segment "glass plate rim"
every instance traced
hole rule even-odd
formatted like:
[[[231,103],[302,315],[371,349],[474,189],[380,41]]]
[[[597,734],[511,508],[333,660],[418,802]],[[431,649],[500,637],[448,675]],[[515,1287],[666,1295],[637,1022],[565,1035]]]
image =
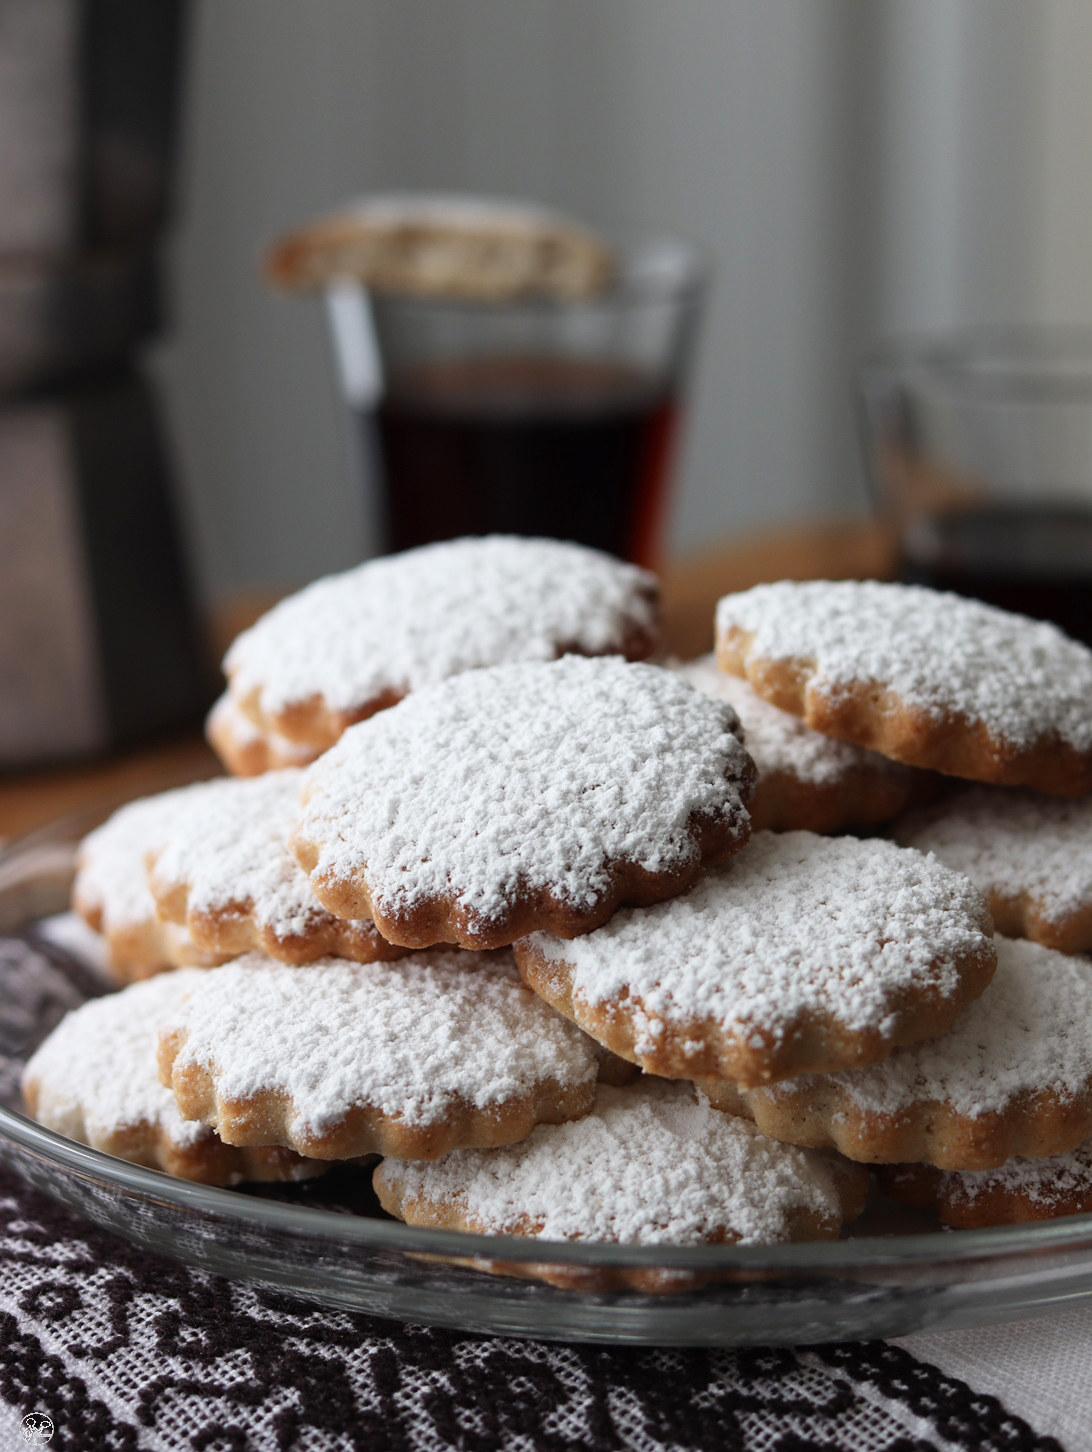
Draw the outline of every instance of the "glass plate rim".
[[[1092,1213],[1021,1225],[816,1242],[798,1242],[759,1246],[721,1245],[643,1245],[491,1235],[422,1227],[251,1197],[231,1189],[197,1184],[114,1157],[42,1127],[23,1115],[0,1104],[0,1136],[64,1169],[111,1182],[121,1189],[171,1201],[176,1208],[253,1221],[268,1229],[301,1232],[319,1239],[350,1239],[362,1249],[391,1250],[487,1260],[552,1261],[593,1266],[659,1267],[708,1271],[836,1271],[840,1269],[936,1263],[969,1264],[1009,1253],[1061,1250],[1092,1242]]]
[[[220,1219],[240,1219],[273,1231],[295,1232],[317,1240],[350,1240],[359,1248],[470,1259],[569,1264],[598,1267],[658,1267],[722,1273],[772,1271],[829,1273],[848,1268],[897,1268],[915,1265],[969,1265],[1010,1255],[1034,1255],[1092,1244],[1092,1213],[1013,1225],[767,1245],[647,1245],[490,1235],[407,1224],[257,1198],[232,1189],[196,1184],[119,1158],[71,1140],[0,1103],[0,1159],[5,1141],[78,1176],[97,1178],[129,1192],[171,1202],[175,1209],[194,1211]],[[0,874],[20,857],[45,845],[62,845],[85,832],[122,801],[133,799],[130,791],[108,794],[76,811],[58,815],[0,845]]]

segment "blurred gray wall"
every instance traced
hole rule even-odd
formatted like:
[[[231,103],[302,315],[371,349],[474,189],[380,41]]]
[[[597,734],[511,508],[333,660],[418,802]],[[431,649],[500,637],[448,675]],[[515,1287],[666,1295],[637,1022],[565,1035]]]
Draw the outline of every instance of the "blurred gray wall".
[[[552,201],[617,234],[669,229],[697,238],[713,252],[717,276],[673,521],[673,543],[680,549],[777,521],[851,512],[867,507],[853,432],[850,374],[861,349],[888,332],[972,323],[1092,318],[1092,86],[1092,7],[1084,0],[229,0],[199,0],[194,31],[184,180],[174,261],[176,336],[161,360],[183,469],[189,518],[204,580],[213,595],[253,585],[294,583],[352,563],[375,546],[367,502],[354,496],[347,480],[321,311],[317,302],[270,295],[256,278],[260,245],[280,229],[365,189],[421,186],[519,194]]]

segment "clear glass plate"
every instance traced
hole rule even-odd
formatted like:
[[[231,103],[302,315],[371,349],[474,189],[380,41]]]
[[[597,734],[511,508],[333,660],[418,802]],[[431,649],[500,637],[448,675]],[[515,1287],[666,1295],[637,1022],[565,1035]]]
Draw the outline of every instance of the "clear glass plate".
[[[303,1185],[234,1190],[199,1187],[85,1148],[35,1124],[18,1111],[17,1064],[95,980],[58,972],[58,948],[41,946],[34,923],[67,907],[74,844],[105,812],[52,824],[0,851],[0,934],[27,937],[42,953],[30,981],[1,978],[0,1058],[10,1070],[0,1081],[0,1155],[36,1187],[139,1246],[226,1276],[278,1287],[332,1306],[470,1331],[585,1341],[704,1345],[790,1344],[899,1335],[920,1329],[964,1326],[1033,1313],[1092,1296],[1092,1215],[981,1231],[942,1232],[934,1221],[876,1202],[847,1237],[836,1243],[747,1248],[725,1246],[671,1249],[498,1238],[407,1227],[384,1216],[371,1194],[367,1170],[347,1168]],[[526,1276],[530,1266],[545,1264],[585,1289],[561,1289]],[[618,1284],[634,1270],[657,1274],[657,1294]],[[468,1263],[499,1260],[525,1275],[491,1274]]]

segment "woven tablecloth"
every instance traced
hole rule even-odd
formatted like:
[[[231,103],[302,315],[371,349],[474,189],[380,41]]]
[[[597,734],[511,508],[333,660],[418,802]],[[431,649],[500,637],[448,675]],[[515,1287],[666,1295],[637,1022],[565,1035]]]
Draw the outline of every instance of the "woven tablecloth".
[[[468,1336],[325,1310],[270,1291],[227,1282],[138,1251],[59,1207],[0,1169],[0,1449],[21,1447],[23,1416],[43,1412],[54,1426],[49,1448],[123,1452],[133,1449],[193,1449],[197,1452],[375,1452],[379,1449],[530,1449],[558,1452],[606,1448],[861,1452],[1037,1452],[1092,1449],[1092,1319],[1084,1310],[990,1330],[912,1338],[900,1345],[882,1342],[741,1351],[603,1348]]]
[[[96,1452],[162,1449],[204,1452],[378,1452],[382,1449],[575,1452],[579,1449],[752,1449],[756,1452],[922,1452],[964,1449],[968,1452],[1092,1452],[1092,1311],[1076,1310],[1026,1323],[883,1342],[741,1351],[599,1347],[471,1336],[322,1309],[275,1292],[226,1281],[135,1249],[29,1188],[0,1164],[0,1452],[49,1435],[49,1448]],[[61,1014],[96,989],[63,956],[10,937],[0,940],[0,1093],[11,1095],[26,1051]]]

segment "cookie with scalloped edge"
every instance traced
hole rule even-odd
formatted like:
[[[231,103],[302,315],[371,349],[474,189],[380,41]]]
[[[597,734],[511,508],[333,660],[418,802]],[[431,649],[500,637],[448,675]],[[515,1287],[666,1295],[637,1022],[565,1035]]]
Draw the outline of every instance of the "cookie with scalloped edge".
[[[181,969],[88,1002],[68,1014],[28,1061],[22,1079],[23,1094],[32,1117],[55,1132],[109,1154],[181,1178],[214,1186],[248,1181],[300,1180],[323,1172],[329,1167],[281,1148],[237,1148],[224,1144],[208,1126],[181,1118],[172,1094],[158,1082],[156,1063],[158,1030],[205,971]]]
[[[296,817],[302,773],[297,769],[286,769],[249,779],[220,779],[195,785],[174,796],[158,833],[150,833],[145,857],[148,884],[160,917],[178,926],[201,951],[223,960],[251,951],[263,951],[282,962],[303,965],[331,955],[362,962],[396,959],[407,951],[386,941],[370,918],[347,920],[334,917],[317,901],[289,843]]]
[[[520,1144],[497,1150],[457,1150],[428,1164],[386,1159],[372,1178],[383,1209],[408,1223],[486,1234],[644,1246],[675,1246],[732,1243],[746,1245],[836,1238],[843,1225],[861,1213],[867,1193],[867,1173],[846,1161],[777,1144],[745,1122],[717,1113],[691,1086],[644,1077],[630,1089],[600,1088],[593,1111],[575,1123],[539,1126]],[[479,1264],[484,1269],[534,1276],[562,1286],[604,1290],[619,1284],[657,1291],[681,1288],[677,1273],[628,1268],[606,1272],[565,1264],[500,1260]]]
[[[446,941],[476,949],[500,947],[540,927],[570,938],[603,923],[620,905],[652,903],[685,890],[704,866],[725,860],[747,841],[754,766],[735,733],[738,721],[728,706],[700,695],[669,671],[618,659],[569,656],[558,661],[475,670],[415,693],[394,707],[353,728],[305,773],[295,848],[317,898],[336,916],[372,917],[384,938],[415,949]]]
[[[975,1228],[1049,1220],[1092,1211],[1092,1142],[1087,1141],[1070,1152],[1043,1159],[1016,1157],[993,1169],[974,1171],[941,1170],[929,1165],[903,1164],[878,1166],[877,1175],[880,1190],[894,1200],[938,1214],[943,1223],[960,1228]]]
[[[172,1089],[183,1117],[207,1122],[230,1145],[283,1145],[316,1159],[348,1159],[374,1152],[406,1158],[435,1158],[456,1147],[505,1145],[526,1136],[536,1123],[578,1118],[592,1108],[600,1062],[599,1046],[532,995],[520,981],[509,954],[490,956],[453,951],[410,955],[392,963],[357,964],[329,957],[301,972],[254,953],[201,976],[160,1031],[158,1064],[161,1082]]]
[[[224,659],[231,701],[268,737],[278,736],[320,753],[334,743],[349,726],[393,705],[406,695],[472,669],[510,663],[548,661],[568,653],[646,658],[657,648],[660,632],[659,586],[653,574],[583,546],[554,540],[492,536],[448,541],[369,561],[345,573],[321,579],[276,606],[236,639]]]
[[[723,670],[745,678],[766,701],[801,717],[810,728],[909,764],[972,780],[1007,785],[1024,785],[1072,798],[1092,791],[1092,652],[1050,624],[1004,611],[978,601],[914,586],[865,581],[782,582],[723,597],[716,608],[717,662]]]
[[[183,788],[127,803],[81,841],[78,848],[71,906],[104,941],[108,971],[117,982],[126,983],[143,979],[181,965],[212,966],[224,960],[224,955],[199,949],[182,926],[161,920],[146,880],[145,857],[174,812],[180,809],[190,788]]]
[[[811,731],[799,718],[764,701],[746,681],[720,670],[713,654],[673,667],[697,689],[731,705],[741,720],[745,746],[755,762],[758,777],[750,808],[753,830],[833,832],[866,828],[889,820],[905,810],[914,796],[917,774],[912,769],[863,748]]]
[[[653,907],[620,912],[602,927],[570,942],[540,932],[521,939],[513,949],[525,980],[544,999],[616,1053],[657,1074],[680,1079],[711,1075],[749,1085],[881,1059],[901,1045],[944,1031],[989,982],[996,960],[990,918],[980,895],[966,879],[919,853],[877,839],[827,838],[808,833],[759,833],[733,861],[700,877],[686,894]]]
[[[1025,937],[1066,954],[1092,950],[1092,797],[1071,801],[1024,790],[980,787],[963,791],[934,807],[906,815],[893,829],[898,841],[935,855],[974,881],[987,899],[999,933],[1014,937]]]
[[[1092,963],[1026,941],[997,938],[998,967],[989,988],[967,1007],[952,1027],[931,1039],[896,1049],[886,1060],[868,1067],[827,1074],[809,1074],[784,1083],[747,1089],[702,1078],[699,1082],[717,1108],[750,1116],[764,1133],[787,1142],[815,1148],[834,1147],[851,1159],[873,1163],[925,1163],[946,1170],[990,1170],[1017,1156],[1041,1159],[1070,1152],[1092,1135]]]
[[[263,731],[238,707],[228,694],[224,692],[211,709],[205,723],[206,738],[229,773],[238,777],[250,777],[285,768],[306,766],[320,754],[318,748],[300,744],[276,733]]]

